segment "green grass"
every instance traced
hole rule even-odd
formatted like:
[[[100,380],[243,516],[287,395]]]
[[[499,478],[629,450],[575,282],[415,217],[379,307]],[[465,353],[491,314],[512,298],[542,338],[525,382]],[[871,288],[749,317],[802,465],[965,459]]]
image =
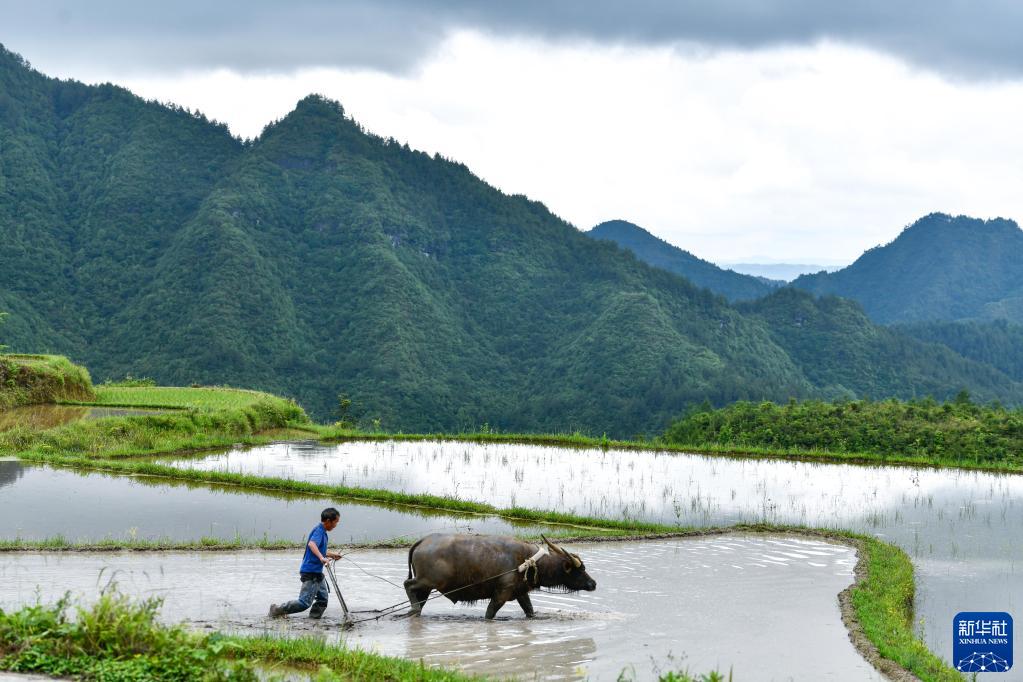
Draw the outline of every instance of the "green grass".
[[[95,395],[90,376],[85,368],[74,364],[62,356],[11,354],[0,354],[0,410],[23,405],[58,402],[68,400],[92,400]]]
[[[815,400],[791,401],[785,404],[741,401],[720,409],[696,409],[673,423],[663,436],[666,442],[684,446],[703,442],[736,450],[760,449],[776,452],[812,453],[818,456],[858,456],[883,461],[894,461],[958,467],[1021,471],[1023,465],[1023,409],[1010,409],[997,404],[983,405],[974,404],[964,390],[954,401],[939,403],[931,399],[907,401],[892,400],[876,401],[867,400],[828,402]]]
[[[226,636],[220,633],[197,633],[180,626],[162,624],[157,618],[162,602],[158,599],[133,600],[113,589],[103,593],[93,606],[75,608],[73,616],[67,597],[51,605],[34,604],[11,612],[0,611],[0,670],[39,673],[107,682],[196,680],[248,682],[305,672],[318,682],[377,680],[400,682],[458,682],[480,678],[456,671],[426,667],[421,663],[333,645],[312,637],[296,638]],[[664,682],[725,682],[732,679],[715,672],[699,675],[674,670],[659,677]],[[633,679],[623,672],[622,680]]]
[[[96,397],[90,404],[115,407],[142,407],[172,409],[217,410],[234,410],[245,409],[267,398],[270,394],[254,391],[222,387],[164,387],[101,385],[96,388]]]
[[[38,455],[72,455],[90,457],[126,457],[168,452],[198,450],[242,444],[265,443],[269,438],[263,433],[309,421],[302,409],[290,401],[261,393],[243,394],[254,396],[243,407],[194,409],[173,413],[119,417],[73,423],[40,432],[22,428],[0,433],[0,452],[31,453]]]
[[[913,567],[907,555],[888,544],[867,536],[856,536],[860,544],[860,562],[857,568],[857,582],[851,589],[851,599],[856,619],[870,643],[874,645],[881,657],[896,662],[925,682],[961,682],[964,678],[932,652],[913,633],[913,607],[915,592]]]
[[[210,681],[257,682],[257,666],[280,664],[310,672],[324,669],[323,679],[348,680],[442,681],[467,680],[471,677],[454,671],[426,669],[420,663],[327,645],[320,640],[229,637],[216,633],[196,633],[182,626],[164,625],[157,618],[162,602],[156,598],[134,601],[115,591],[105,591],[93,606],[75,608],[73,615],[67,598],[52,605],[35,604],[10,612],[0,611],[0,670],[40,673],[47,675],[108,682],[205,680]]]

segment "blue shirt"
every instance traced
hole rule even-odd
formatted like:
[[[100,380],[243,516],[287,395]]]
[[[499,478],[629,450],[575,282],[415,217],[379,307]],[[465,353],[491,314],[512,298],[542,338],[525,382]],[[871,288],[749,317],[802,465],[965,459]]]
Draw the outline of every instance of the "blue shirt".
[[[316,526],[309,534],[302,563],[300,569],[301,573],[323,573],[323,564],[316,556],[308,546],[309,541],[315,542],[321,554],[326,557],[327,545],[327,532],[322,523]]]

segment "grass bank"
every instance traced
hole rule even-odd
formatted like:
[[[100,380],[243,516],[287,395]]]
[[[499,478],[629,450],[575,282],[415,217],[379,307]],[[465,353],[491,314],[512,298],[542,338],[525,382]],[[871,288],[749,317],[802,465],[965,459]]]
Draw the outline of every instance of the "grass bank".
[[[83,367],[73,364],[66,357],[45,355],[0,354],[0,410],[23,405],[69,401],[87,401],[95,398],[95,393],[88,371]]]
[[[325,484],[281,478],[255,476],[241,473],[180,468],[137,458],[101,459],[86,456],[60,455],[36,452],[23,452],[18,455],[23,461],[77,469],[237,487],[255,491],[298,493],[361,502],[372,502],[413,509],[424,509],[462,514],[477,514],[497,516],[514,521],[570,526],[578,529],[611,530],[645,533],[665,533],[677,531],[678,527],[632,520],[598,519],[559,512],[534,510],[520,507],[502,508],[490,504],[443,496],[395,492],[387,490]]]
[[[244,409],[265,400],[270,394],[257,391],[224,387],[169,387],[136,385],[103,384],[96,387],[95,397],[89,404],[112,407],[133,407],[163,409],[186,409],[211,411]]]
[[[840,595],[843,617],[854,645],[863,656],[892,680],[913,680],[906,672],[925,682],[963,682],[964,676],[935,655],[913,632],[915,585],[912,562],[902,550],[869,536],[840,531],[839,535],[853,542],[859,550],[854,583]]]
[[[741,459],[755,457],[795,461],[936,468],[949,468],[988,471],[994,473],[1023,473],[1023,459],[1015,456],[1003,459],[937,456],[926,454],[831,450],[818,447],[770,446],[742,443],[668,441],[661,438],[642,441],[619,440],[578,434],[541,434],[476,432],[411,434],[361,431],[337,427],[311,424],[300,428],[321,440],[329,442],[393,440],[398,441],[456,441],[478,443],[515,444],[586,449],[607,449],[705,455]]]
[[[173,389],[179,404],[169,406],[166,396],[152,389],[132,389],[137,395],[149,397],[133,403],[121,403],[125,407],[187,407],[178,411],[160,414],[120,417],[72,423],[57,428],[40,431],[23,428],[16,428],[0,434],[0,452],[73,455],[85,457],[126,457],[198,450],[242,444],[257,444],[270,440],[264,433],[310,422],[303,410],[292,401],[261,393],[228,389]],[[111,397],[106,389],[100,389],[98,398]],[[123,398],[125,394],[119,388],[112,399]]]
[[[863,400],[828,403],[820,401],[791,401],[787,404],[740,402],[718,409],[702,409],[691,412],[672,424],[662,437],[665,442],[677,446],[718,447],[732,450],[862,459],[877,461],[1018,472],[1023,470],[1023,409],[1010,409],[997,404],[977,406],[964,392],[954,401],[939,403],[931,399],[907,401],[892,400],[878,401]]]

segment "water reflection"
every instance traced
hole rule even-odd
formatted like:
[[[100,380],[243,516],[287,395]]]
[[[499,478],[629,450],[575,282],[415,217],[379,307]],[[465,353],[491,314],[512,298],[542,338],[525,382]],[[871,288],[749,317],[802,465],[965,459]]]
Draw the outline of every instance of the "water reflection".
[[[0,412],[0,432],[17,427],[25,427],[34,430],[44,430],[83,420],[91,420],[112,417],[147,415],[164,413],[168,410],[148,410],[125,408],[43,404],[18,407]]]
[[[24,469],[22,465],[17,460],[6,460],[0,459],[0,488],[13,483],[22,477]]]
[[[294,540],[300,542],[318,520],[320,511],[328,505],[339,508],[343,522],[330,536],[334,543],[380,541],[402,536],[416,536],[436,531],[471,531],[509,534],[537,526],[529,524],[514,524],[499,518],[474,515],[458,515],[336,500],[315,496],[270,492],[252,493],[233,487],[77,472],[40,466],[28,466],[16,461],[0,461],[0,480],[5,486],[0,497],[0,537],[33,540],[62,536],[72,540],[125,539],[197,540],[203,537]]]
[[[900,546],[911,555],[918,570],[917,625],[934,652],[947,658],[951,649],[949,624],[956,612],[968,610],[1023,611],[1023,476],[952,470],[836,464],[646,452],[586,450],[506,444],[391,442],[376,442],[279,444],[178,461],[176,466],[241,472],[406,492],[448,495],[505,506],[519,505],[601,517],[638,519],[671,524],[704,526],[759,522],[845,528],[869,533]]]

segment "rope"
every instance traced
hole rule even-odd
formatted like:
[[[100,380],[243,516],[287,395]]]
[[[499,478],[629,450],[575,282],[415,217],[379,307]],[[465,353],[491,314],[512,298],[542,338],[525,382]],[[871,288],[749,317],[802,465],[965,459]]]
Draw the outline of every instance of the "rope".
[[[465,585],[446,592],[440,592],[416,603],[420,605],[437,598],[445,597],[465,589],[476,586],[512,573],[519,572],[517,567],[476,582]],[[349,621],[352,625],[369,621],[378,620],[388,615],[407,605],[411,607],[412,603],[410,599],[407,599],[382,609],[367,612],[375,612],[379,614],[377,615],[353,620]],[[397,585],[383,577],[374,575],[360,568],[364,572],[371,576],[385,581],[397,587]]]
[[[354,561],[350,559],[346,554],[341,557],[350,563],[351,563],[359,570],[368,576],[379,579],[399,589],[404,589],[404,585],[399,585],[381,576],[370,573]]]
[[[539,572],[536,562],[540,557],[547,554],[545,546],[540,545],[541,549],[520,566],[479,581],[462,586],[446,592],[438,592],[417,603],[421,605],[436,598],[445,597],[465,589],[479,585],[515,572],[523,572],[525,581],[529,583],[529,568],[533,568],[535,580],[539,583]],[[363,622],[378,620],[397,611],[407,605],[411,606],[412,602],[409,598],[382,609],[359,611],[363,613],[375,613],[379,615],[358,619],[346,618],[346,624],[353,625]],[[353,548],[350,552],[346,552],[342,557],[368,576],[381,580],[399,589],[404,589],[404,585],[399,585],[382,576],[373,574],[368,571],[349,558],[347,554],[369,548]],[[444,528],[460,528],[453,525]],[[393,539],[407,537],[403,535]]]

